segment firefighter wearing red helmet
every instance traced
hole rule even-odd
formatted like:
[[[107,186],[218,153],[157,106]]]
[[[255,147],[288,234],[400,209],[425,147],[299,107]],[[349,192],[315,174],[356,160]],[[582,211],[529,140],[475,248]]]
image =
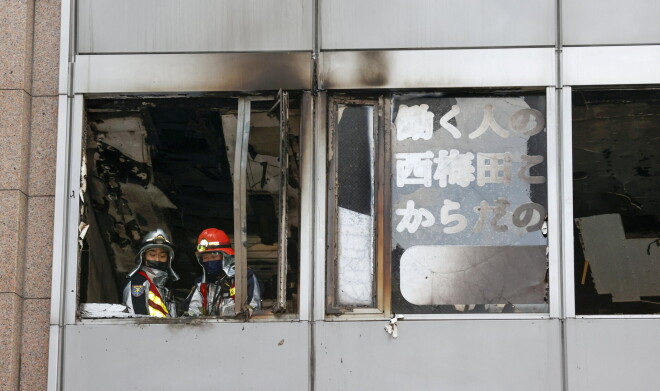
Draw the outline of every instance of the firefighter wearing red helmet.
[[[235,316],[234,304],[235,282],[235,254],[231,246],[230,240],[225,232],[216,228],[209,228],[202,231],[198,237],[196,257],[203,270],[202,275],[197,278],[193,287],[185,302],[186,309],[183,315],[190,316]],[[261,294],[258,281],[253,271],[248,269],[247,281],[248,285],[248,303],[254,310],[261,307]]]
[[[174,257],[174,246],[169,237],[162,229],[159,228],[146,234],[141,243],[141,248],[136,257],[136,266],[127,276],[127,281],[123,294],[123,302],[127,307],[130,313],[160,317],[176,317],[176,309],[174,301],[170,292],[166,287],[168,280],[177,281],[179,278],[172,268],[171,264]]]

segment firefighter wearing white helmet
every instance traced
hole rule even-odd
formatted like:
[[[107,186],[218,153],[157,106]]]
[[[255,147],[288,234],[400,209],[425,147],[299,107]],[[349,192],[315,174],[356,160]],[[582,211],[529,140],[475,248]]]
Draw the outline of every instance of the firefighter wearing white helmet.
[[[146,234],[141,243],[141,248],[136,257],[136,267],[127,276],[128,281],[125,286],[123,294],[123,302],[127,307],[130,313],[160,317],[176,317],[176,308],[170,292],[166,287],[168,280],[177,281],[179,278],[172,268],[172,261],[174,257],[174,246],[169,237],[162,229],[159,228]]]
[[[202,267],[203,274],[196,279],[193,287],[185,302],[184,316],[235,316],[235,253],[231,247],[230,240],[224,231],[214,228],[207,228],[199,234],[196,255],[199,263]],[[256,276],[252,270],[248,269],[247,273],[248,291],[248,304],[253,309],[259,309],[261,305],[261,296],[260,287]]]

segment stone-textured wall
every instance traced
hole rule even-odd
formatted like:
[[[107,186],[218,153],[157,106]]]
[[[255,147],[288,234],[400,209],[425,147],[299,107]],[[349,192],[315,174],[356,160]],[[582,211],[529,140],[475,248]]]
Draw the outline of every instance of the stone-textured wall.
[[[50,299],[56,152],[60,21],[61,0],[0,0],[0,239],[0,344],[0,390],[45,390],[47,386]]]

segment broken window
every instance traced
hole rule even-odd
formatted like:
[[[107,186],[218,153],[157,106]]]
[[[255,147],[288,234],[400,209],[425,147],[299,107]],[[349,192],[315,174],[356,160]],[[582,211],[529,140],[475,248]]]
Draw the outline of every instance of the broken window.
[[[572,93],[573,190],[575,293],[576,314],[588,315],[607,314],[660,314],[660,191],[655,191],[660,181],[660,169],[657,152],[660,147],[660,90],[579,90]]]
[[[329,180],[329,190],[333,196],[328,215],[332,225],[337,228],[333,230],[335,245],[330,247],[329,259],[335,260],[328,263],[328,273],[333,276],[328,286],[329,310],[334,311],[340,308],[377,308],[376,277],[378,272],[376,257],[376,183],[375,179],[376,161],[376,140],[379,120],[377,116],[377,101],[344,99],[337,97],[331,99],[331,135],[329,159],[332,163]]]
[[[458,95],[405,93],[364,101],[337,97],[329,100],[329,122],[331,129],[329,142],[330,240],[328,279],[329,313],[355,311],[362,307],[384,308],[379,304],[391,300],[391,312],[412,314],[483,312],[548,312],[548,274],[546,132],[546,97],[539,94]],[[377,274],[384,264],[390,267],[390,298],[377,288],[386,280]]]
[[[181,279],[169,284],[180,313],[195,280],[203,271],[195,255],[198,236],[205,228],[217,228],[226,232],[236,253],[236,299],[247,302],[247,268],[256,275],[261,293],[261,309],[253,314],[297,313],[300,155],[299,151],[300,97],[282,92],[276,95],[238,98],[220,97],[87,99],[85,114],[85,143],[81,192],[83,199],[81,211],[80,300],[83,316],[123,316],[112,311],[122,311],[121,303],[126,274],[135,268],[135,258],[145,233],[161,227],[172,239],[176,247],[173,268]],[[87,303],[107,303],[100,306]]]

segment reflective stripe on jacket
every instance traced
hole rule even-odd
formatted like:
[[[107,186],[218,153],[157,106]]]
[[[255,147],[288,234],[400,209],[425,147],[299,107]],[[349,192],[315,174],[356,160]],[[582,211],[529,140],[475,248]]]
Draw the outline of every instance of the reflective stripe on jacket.
[[[127,306],[129,313],[159,317],[176,317],[175,311],[171,310],[171,303],[167,302],[167,297],[169,297],[169,290],[164,287],[159,287],[153,283],[149,275],[142,270],[131,276],[124,288],[123,297],[123,304]]]

